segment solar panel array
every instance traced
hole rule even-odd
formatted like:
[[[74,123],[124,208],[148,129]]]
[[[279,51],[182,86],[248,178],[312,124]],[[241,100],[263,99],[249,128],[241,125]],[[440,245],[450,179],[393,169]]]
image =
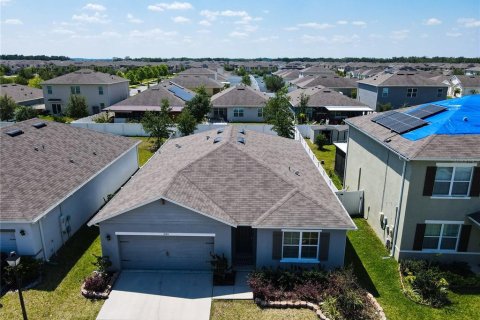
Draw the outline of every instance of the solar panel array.
[[[437,114],[446,110],[447,110],[447,108],[440,106],[431,104],[426,106],[418,108],[407,113],[411,115],[421,119],[424,119],[430,116]]]
[[[371,120],[387,128],[396,133],[401,134],[412,130],[418,128],[427,124],[427,122],[421,119],[406,113],[399,112],[395,111],[391,111],[373,118]]]
[[[172,85],[168,90],[174,94],[176,96],[185,101],[190,101],[193,97],[193,95],[186,91],[182,88]]]

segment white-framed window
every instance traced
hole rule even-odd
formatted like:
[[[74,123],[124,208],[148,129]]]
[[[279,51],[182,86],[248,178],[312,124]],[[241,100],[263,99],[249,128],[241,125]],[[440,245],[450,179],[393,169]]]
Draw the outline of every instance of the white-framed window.
[[[98,89],[99,95],[103,95],[104,93],[103,86],[99,86]]]
[[[438,166],[436,171],[432,196],[462,197],[466,197],[469,195],[471,182],[473,173],[473,166]]]
[[[260,118],[263,118],[263,108],[258,108],[257,112],[257,116]]]
[[[418,89],[416,88],[407,88],[407,97],[408,97],[412,98],[417,96],[417,93]]]
[[[53,103],[52,106],[52,112],[53,114],[57,114],[61,113],[61,104]]]
[[[52,94],[53,93],[52,86],[47,86],[47,94]]]
[[[234,111],[234,117],[244,117],[244,109],[242,108],[235,108]]]
[[[282,250],[282,260],[318,260],[319,238],[320,233],[316,231],[283,231]]]
[[[388,97],[389,93],[389,88],[383,88],[382,91],[382,97]]]
[[[100,103],[100,108],[103,110],[105,107],[105,103]]]
[[[70,87],[71,91],[71,94],[80,94],[80,86],[72,86]]]
[[[425,228],[425,232],[423,242],[422,250],[443,251],[455,251],[457,250],[461,227],[461,223],[427,223]]]
[[[443,93],[443,88],[438,88],[437,91],[437,97],[442,97]]]

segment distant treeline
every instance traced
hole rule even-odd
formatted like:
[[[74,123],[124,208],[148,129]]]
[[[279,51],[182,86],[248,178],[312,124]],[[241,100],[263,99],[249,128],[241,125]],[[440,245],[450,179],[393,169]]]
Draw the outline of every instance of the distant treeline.
[[[64,61],[67,60],[72,60],[68,57],[64,56],[56,56],[36,55],[28,55],[8,54],[2,54],[1,56],[0,54],[0,58],[4,60],[42,60],[46,61],[51,60],[60,60]]]

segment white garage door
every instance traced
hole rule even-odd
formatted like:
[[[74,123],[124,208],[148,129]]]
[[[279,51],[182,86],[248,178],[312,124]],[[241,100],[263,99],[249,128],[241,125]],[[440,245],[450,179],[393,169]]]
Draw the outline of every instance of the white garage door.
[[[155,236],[133,235],[118,236],[121,264],[123,269],[148,269],[181,270],[211,270],[210,259],[211,261],[210,252],[214,251],[214,237],[192,236]]]
[[[0,246],[1,252],[8,253],[12,251],[16,251],[17,250],[15,234],[15,230],[7,229],[9,230],[1,229],[0,230]]]

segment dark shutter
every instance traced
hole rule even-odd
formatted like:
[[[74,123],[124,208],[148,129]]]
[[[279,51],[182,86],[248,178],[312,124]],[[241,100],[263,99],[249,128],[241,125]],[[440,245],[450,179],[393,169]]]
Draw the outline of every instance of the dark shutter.
[[[472,226],[470,225],[462,225],[461,229],[459,242],[457,251],[460,252],[466,252],[468,247],[468,244]]]
[[[413,246],[413,250],[417,250],[418,251],[422,250],[423,245],[423,241],[426,227],[426,224],[417,224],[416,229]]]
[[[330,237],[330,233],[326,232],[321,232],[320,235],[320,243],[319,254],[318,259],[321,261],[327,261],[329,256],[329,249]]]
[[[274,231],[273,234],[272,253],[272,259],[275,260],[280,260],[282,257],[282,232],[280,231]]]
[[[470,196],[472,197],[476,197],[480,196],[480,167],[474,167],[473,175],[472,180],[470,192]]]
[[[423,194],[425,196],[431,196],[433,192],[434,183],[436,172],[436,167],[427,167],[424,185]]]

